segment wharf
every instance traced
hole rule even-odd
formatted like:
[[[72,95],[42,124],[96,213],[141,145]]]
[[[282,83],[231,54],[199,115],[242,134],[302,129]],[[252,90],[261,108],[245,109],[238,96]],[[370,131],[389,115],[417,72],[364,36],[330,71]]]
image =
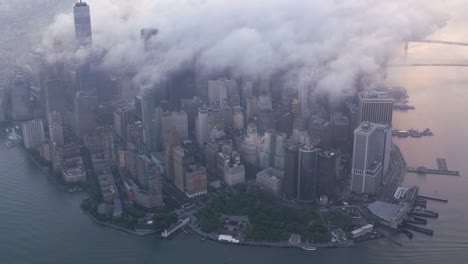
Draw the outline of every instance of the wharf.
[[[422,166],[420,167],[415,168],[413,167],[408,167],[406,168],[407,172],[415,173],[420,174],[428,174],[439,175],[456,176],[460,176],[460,175],[459,171],[444,170],[436,169],[430,169]]]
[[[190,218],[189,217],[183,220],[177,225],[169,230],[170,231],[166,230],[160,235],[164,238],[168,238],[169,237],[180,229],[182,228],[190,222]]]

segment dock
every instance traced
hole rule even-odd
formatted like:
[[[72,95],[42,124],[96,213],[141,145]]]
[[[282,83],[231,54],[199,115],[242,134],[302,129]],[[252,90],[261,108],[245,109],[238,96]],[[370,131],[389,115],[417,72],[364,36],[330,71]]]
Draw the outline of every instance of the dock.
[[[185,218],[187,219],[182,220],[179,224],[169,230],[166,229],[165,231],[161,233],[161,235],[163,238],[167,238],[171,236],[171,235],[175,233],[180,229],[182,228],[190,222],[190,218]]]
[[[420,227],[409,224],[404,224],[401,226],[403,229],[407,229],[422,233],[431,236],[433,236],[434,231],[430,229]]]
[[[445,159],[441,158],[437,158],[436,160],[437,162],[438,170],[443,171],[448,171],[448,167]]]
[[[441,202],[448,203],[448,199],[437,198],[433,197],[418,195],[418,198],[422,198],[423,199],[436,201]]]
[[[420,167],[415,168],[413,167],[407,167],[406,170],[407,172],[421,174],[430,174],[439,175],[456,176],[460,176],[460,175],[459,171],[444,170],[436,169],[430,169],[422,166]]]

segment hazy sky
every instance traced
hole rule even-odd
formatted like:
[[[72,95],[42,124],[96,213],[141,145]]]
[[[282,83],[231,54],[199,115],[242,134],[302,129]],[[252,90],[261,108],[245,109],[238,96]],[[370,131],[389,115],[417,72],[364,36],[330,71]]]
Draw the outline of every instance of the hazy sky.
[[[381,83],[381,66],[387,63],[406,40],[411,39],[438,38],[468,41],[466,10],[468,6],[467,0],[444,0],[422,1],[394,0],[390,1],[356,0],[317,1],[311,0],[161,0],[140,0],[136,1],[116,0],[91,1],[94,51],[102,57],[101,67],[114,70],[130,68],[138,72],[137,81],[157,82],[171,72],[187,66],[194,66],[207,73],[229,69],[234,74],[257,78],[265,78],[278,71],[287,72],[286,78],[292,88],[300,87],[333,93],[355,89],[359,86],[372,87]],[[59,54],[62,58],[80,60],[88,54],[85,50],[75,51],[73,21],[71,12],[57,15],[53,24],[45,31],[43,44],[46,51],[53,41],[59,39],[64,43],[63,53]],[[145,54],[140,38],[140,28],[155,27],[160,32],[154,43],[155,50]],[[56,53],[50,58],[58,58]]]

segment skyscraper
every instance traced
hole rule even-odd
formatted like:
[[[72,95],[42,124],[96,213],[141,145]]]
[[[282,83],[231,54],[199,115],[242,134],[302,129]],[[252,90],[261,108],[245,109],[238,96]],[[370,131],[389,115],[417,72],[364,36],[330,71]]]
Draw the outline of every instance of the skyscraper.
[[[22,129],[24,144],[26,149],[30,149],[35,148],[41,145],[45,139],[44,135],[44,131],[43,124],[42,120],[31,120],[33,121],[23,122],[22,125]]]
[[[264,139],[263,150],[259,155],[260,168],[263,169],[270,167],[280,170],[284,170],[284,142],[286,138],[286,135],[275,130],[270,130],[265,133]]]
[[[114,128],[115,132],[120,139],[126,140],[127,136],[127,127],[128,125],[133,123],[133,113],[132,109],[128,107],[123,107],[125,108],[119,108],[114,111]]]
[[[156,139],[154,121],[155,108],[155,104],[152,90],[148,88],[141,88],[145,90],[143,91],[141,99],[141,109],[143,128],[143,137],[147,152],[151,152],[156,150]]]
[[[381,184],[384,163],[388,163],[389,155],[389,144],[388,135],[385,131],[389,130],[386,125],[374,124],[375,123],[363,122],[354,132],[354,144],[352,168],[351,191],[358,193],[375,194]]]
[[[288,199],[297,198],[298,178],[299,151],[301,144],[290,143],[285,149],[284,158],[284,168],[283,189],[283,193]]]
[[[297,199],[303,201],[314,201],[317,197],[317,162],[319,149],[312,146],[304,146],[299,149],[298,170],[298,188]]]
[[[84,134],[92,132],[96,128],[97,124],[96,119],[96,110],[98,106],[97,96],[96,96],[90,91],[81,91],[76,93],[75,97],[74,106],[75,128],[75,132],[77,136],[83,136]]]
[[[393,109],[394,103],[394,99],[390,97],[387,93],[374,90],[368,91],[359,93],[359,125],[363,122],[367,122],[383,124],[392,124]]]
[[[88,47],[92,45],[92,31],[91,27],[90,8],[87,4],[88,3],[80,1],[75,4],[73,9],[74,15],[75,35],[77,43],[80,46]]]
[[[340,164],[341,160],[339,154],[335,152],[322,150],[318,154],[318,158],[317,189],[318,195],[325,195],[329,197],[334,196],[337,192],[337,180],[339,176],[339,172]]]

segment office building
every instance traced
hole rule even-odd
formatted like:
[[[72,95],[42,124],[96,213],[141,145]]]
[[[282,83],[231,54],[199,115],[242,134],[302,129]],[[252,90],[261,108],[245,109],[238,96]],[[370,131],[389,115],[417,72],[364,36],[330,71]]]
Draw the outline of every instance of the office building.
[[[334,113],[333,113],[331,118],[332,136],[332,143],[331,145],[335,147],[342,145],[348,142],[349,138],[349,119],[341,113],[340,112],[336,112]]]
[[[180,191],[184,192],[185,190],[185,171],[188,165],[194,163],[194,153],[188,149],[183,146],[179,146],[175,148],[174,148],[173,152],[174,166],[174,184]],[[206,168],[205,170],[205,175],[206,173]]]
[[[208,100],[211,105],[214,105],[223,106],[228,104],[228,91],[230,91],[233,95],[237,89],[237,85],[236,81],[223,78],[221,79],[208,81]]]
[[[318,154],[318,161],[317,184],[317,190],[318,196],[324,195],[328,197],[334,197],[337,193],[337,182],[339,177],[339,173],[341,161],[339,154],[335,152],[326,150],[321,150]]]
[[[193,163],[186,166],[184,174],[185,176],[185,194],[190,198],[196,197],[198,196],[207,194],[207,175],[206,168],[198,164]]]
[[[46,113],[51,113],[49,112],[55,111],[61,113],[65,113],[68,109],[66,95],[65,83],[56,75],[49,75],[45,85],[45,89]]]
[[[88,3],[80,1],[75,4],[73,9],[74,15],[75,36],[78,45],[81,46],[88,47],[92,45],[92,31],[91,27],[90,8],[87,4]]]
[[[55,143],[59,146],[62,146],[64,143],[64,138],[63,127],[60,123],[56,122],[52,122],[54,123],[49,123],[49,130],[50,140]]]
[[[384,163],[388,167],[388,162],[391,146],[391,139],[389,139],[389,134],[391,134],[391,130],[389,126],[385,125],[363,122],[354,132],[354,144],[352,168],[351,190],[354,192],[359,194],[364,193],[372,195],[376,193],[380,186],[382,181],[382,176],[384,169]]]
[[[282,180],[284,172],[283,171],[272,168],[267,168],[257,173],[256,180],[256,184],[261,188],[270,192],[275,195],[281,195],[282,191]]]
[[[179,111],[181,112],[173,112],[172,115],[172,124],[174,128],[177,132],[181,140],[187,140],[188,138],[188,118],[187,114],[183,111]]]
[[[30,97],[31,97],[30,86],[29,80],[22,74],[17,74],[13,81],[11,85],[11,117],[13,121],[26,121],[32,119],[32,113]]]
[[[284,175],[282,183],[283,193],[286,198],[291,199],[297,199],[298,178],[299,150],[302,145],[291,142],[285,147],[284,154]]]
[[[244,115],[242,107],[238,106],[234,107],[234,112],[233,129],[236,130],[240,130],[244,128]]]
[[[263,150],[259,154],[259,165],[261,169],[265,169],[271,167],[280,170],[284,170],[284,143],[286,139],[286,135],[275,130],[269,130],[265,133],[264,137]]]
[[[74,103],[75,132],[78,137],[82,137],[85,133],[91,133],[95,129],[97,125],[96,118],[96,111],[98,107],[98,103],[97,98],[91,91],[80,91],[76,93]]]
[[[247,98],[246,115],[247,119],[247,123],[248,122],[256,116],[257,116],[257,98],[253,96],[251,96]]]
[[[127,127],[129,124],[133,124],[134,120],[133,116],[133,112],[131,108],[129,107],[122,107],[124,108],[119,108],[114,111],[114,129],[116,134],[120,139],[125,140],[126,140],[127,136]]]
[[[317,198],[317,162],[319,149],[312,146],[304,146],[299,149],[298,170],[298,178],[297,199],[301,201],[315,201]]]
[[[44,129],[42,120],[34,120],[30,121],[24,122],[22,124],[22,133],[24,144],[26,149],[32,149],[41,146],[45,139],[44,133]]]
[[[156,138],[154,122],[155,108],[155,104],[154,95],[151,89],[147,87],[142,87],[143,91],[141,95],[141,111],[140,109],[142,119],[143,129],[143,137],[147,152],[151,152],[156,151]]]
[[[393,110],[394,103],[394,99],[386,93],[375,90],[372,90],[359,93],[359,117],[358,121],[360,125],[363,122],[368,122],[382,124],[392,124]]]

